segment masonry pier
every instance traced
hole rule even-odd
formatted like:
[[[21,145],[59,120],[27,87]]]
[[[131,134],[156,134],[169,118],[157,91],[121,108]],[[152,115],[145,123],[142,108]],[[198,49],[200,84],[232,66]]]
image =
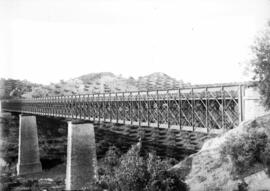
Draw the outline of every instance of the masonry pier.
[[[68,122],[68,137],[67,156],[66,179],[66,190],[74,190],[79,189],[86,188],[90,187],[93,182],[95,181],[96,177],[97,170],[96,147],[95,142],[94,125],[90,123]]]
[[[25,115],[21,114],[19,117],[19,141],[18,154],[17,175],[22,175],[40,172],[42,171],[42,166],[41,166],[39,150],[38,139],[37,128],[36,117],[34,116]]]

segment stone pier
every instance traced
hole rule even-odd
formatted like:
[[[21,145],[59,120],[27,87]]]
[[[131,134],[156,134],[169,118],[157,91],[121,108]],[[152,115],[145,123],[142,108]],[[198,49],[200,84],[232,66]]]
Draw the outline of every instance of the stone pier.
[[[90,188],[91,184],[95,181],[96,177],[97,169],[96,148],[95,141],[94,125],[90,123],[84,123],[68,122],[68,137],[67,156],[66,179],[66,190],[78,190],[84,188]]]
[[[40,160],[39,150],[38,139],[37,128],[36,117],[34,116],[24,115],[20,115],[19,122],[19,141],[18,154],[17,175],[22,175],[40,172],[42,171],[42,168]]]

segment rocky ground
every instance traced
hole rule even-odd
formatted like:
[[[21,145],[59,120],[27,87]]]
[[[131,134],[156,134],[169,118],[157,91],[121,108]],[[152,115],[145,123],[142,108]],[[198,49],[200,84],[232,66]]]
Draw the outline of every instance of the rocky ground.
[[[191,155],[171,169],[169,170],[179,172],[185,180],[185,182],[189,185],[190,189],[195,191],[200,190],[249,190],[254,191],[261,190],[270,190],[270,179],[266,172],[269,171],[269,164],[265,165],[258,154],[255,153],[256,160],[254,160],[248,165],[242,169],[241,173],[236,174],[235,169],[236,168],[231,156],[224,154],[224,148],[236,144],[232,141],[242,140],[241,138],[247,135],[251,132],[262,133],[262,135],[268,136],[266,140],[270,138],[270,114],[267,114],[256,119],[244,122],[234,129],[229,131],[221,136],[210,140],[205,143],[200,151]],[[249,149],[245,156],[241,156],[242,154],[241,150],[245,150],[249,143],[240,143],[244,146],[235,154],[238,158],[237,164],[244,164],[245,160],[250,160],[247,156],[256,150]],[[258,144],[259,140],[254,139],[252,144]],[[267,144],[264,150],[269,148],[270,144]],[[261,148],[266,145],[260,145]]]

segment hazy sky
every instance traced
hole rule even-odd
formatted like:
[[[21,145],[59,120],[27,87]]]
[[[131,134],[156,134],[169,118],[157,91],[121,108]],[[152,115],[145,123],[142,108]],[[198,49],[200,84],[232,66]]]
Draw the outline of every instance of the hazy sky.
[[[137,77],[155,72],[163,72],[177,79],[182,79],[187,82],[196,83],[206,83],[229,82],[247,80],[243,73],[243,63],[250,59],[250,46],[253,42],[256,34],[263,29],[270,18],[270,0],[264,0],[86,0],[0,0],[0,77],[21,79],[25,79],[35,82],[44,83],[55,82],[61,79],[67,79],[94,72],[112,72],[116,74],[121,74],[126,77],[131,76]]]

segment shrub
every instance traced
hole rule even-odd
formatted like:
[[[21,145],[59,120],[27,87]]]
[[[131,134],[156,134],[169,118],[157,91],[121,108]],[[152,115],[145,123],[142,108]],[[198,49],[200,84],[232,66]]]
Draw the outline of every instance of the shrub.
[[[121,190],[144,190],[142,189],[146,187],[149,177],[149,173],[147,171],[147,166],[143,158],[139,156],[140,149],[136,146],[132,146],[132,148],[124,155],[120,158],[121,163],[119,167],[116,171],[116,178],[120,186]]]
[[[222,150],[222,154],[229,155],[232,161],[233,165],[233,169],[232,174],[238,176],[242,176],[252,167],[259,164],[266,168],[269,173],[270,165],[270,140],[265,131],[259,131],[255,129],[251,129],[244,134],[240,136],[233,136],[228,139],[225,143]]]
[[[167,171],[171,166],[171,160],[162,160],[154,154],[150,154],[146,159],[140,156],[140,146],[135,145],[125,154],[119,159],[120,154],[119,150],[115,147],[110,147],[106,154],[104,158],[104,163],[102,167],[98,170],[99,175],[99,179],[98,184],[100,188],[109,190],[134,191],[141,191],[168,190],[166,191],[175,190],[180,190],[184,191],[187,190],[186,184],[182,181],[181,181],[179,177],[172,173]]]

